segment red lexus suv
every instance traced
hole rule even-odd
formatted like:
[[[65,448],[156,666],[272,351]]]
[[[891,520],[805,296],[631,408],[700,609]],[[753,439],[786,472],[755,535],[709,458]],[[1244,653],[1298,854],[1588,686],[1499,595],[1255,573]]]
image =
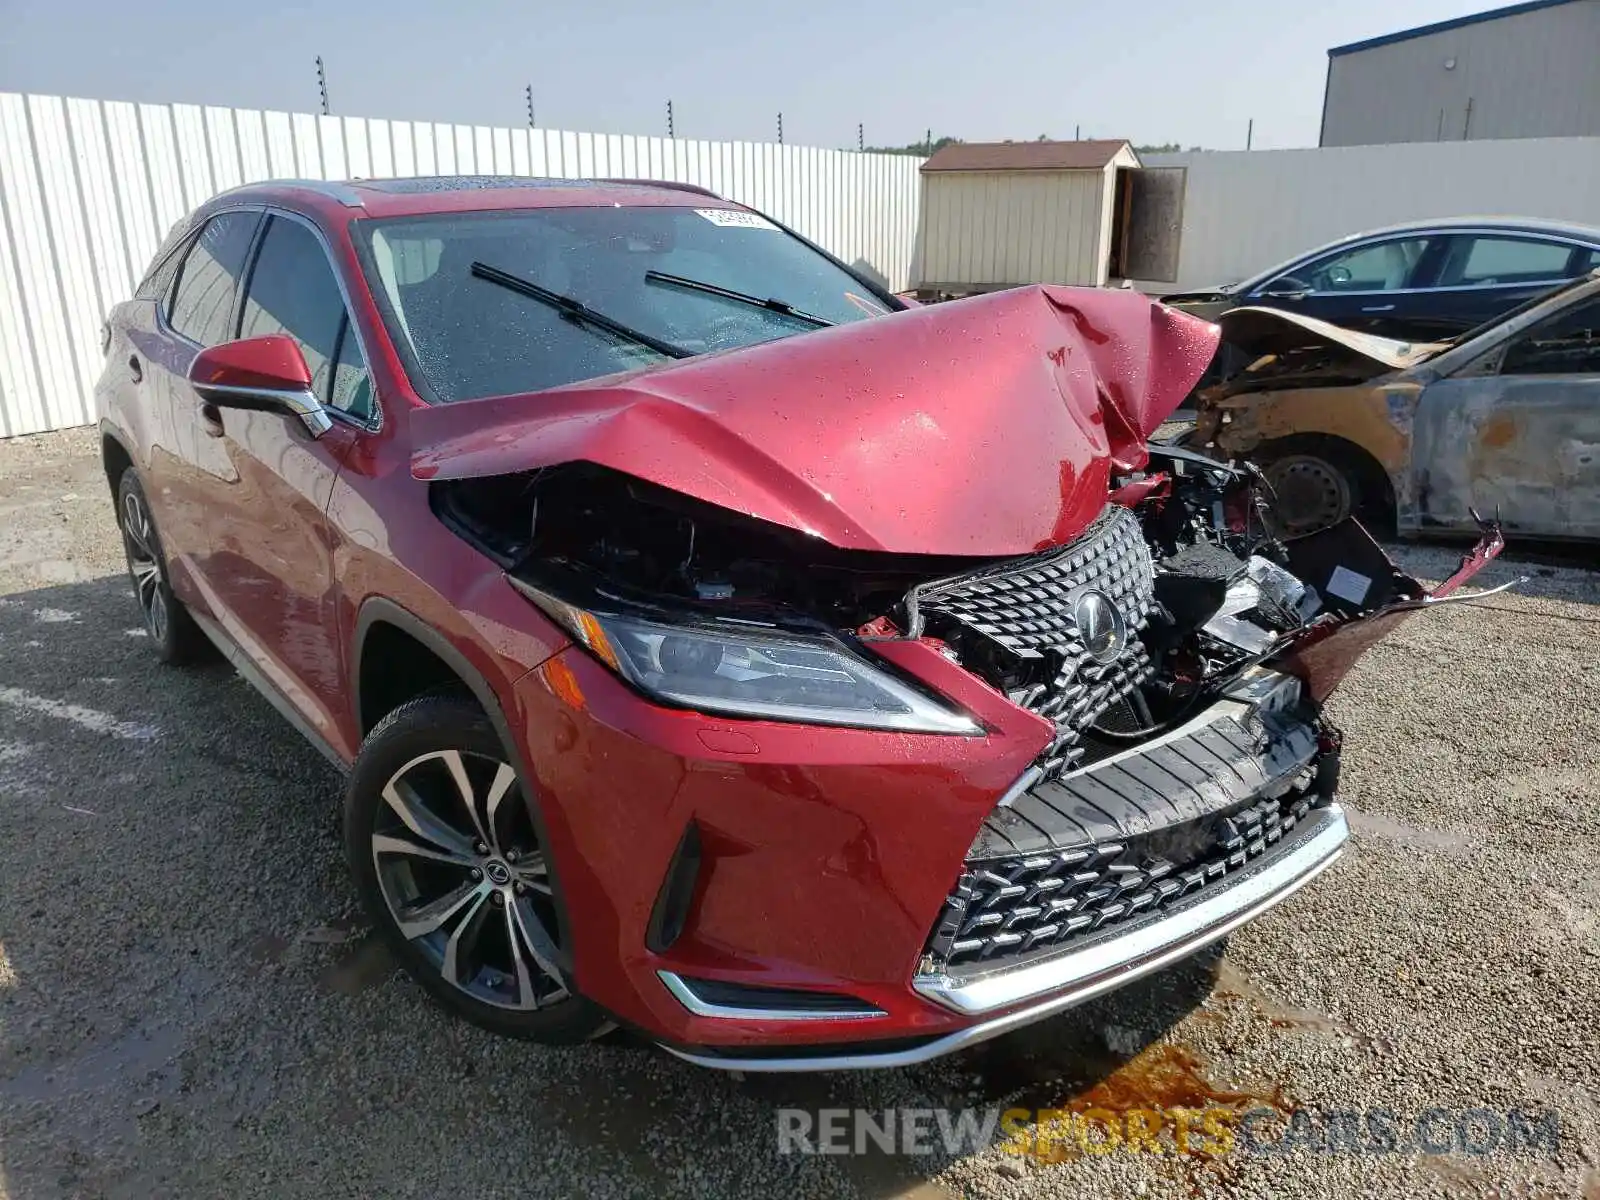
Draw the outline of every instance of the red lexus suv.
[[[761,214],[680,183],[453,178],[256,184],[215,197],[173,232],[134,297],[110,314],[97,399],[105,462],[138,601],[157,654],[176,663],[213,644],[319,749],[346,771],[344,843],[361,902],[408,972],[445,1007],[494,1031],[548,1042],[575,1042],[622,1022],[697,1064],[773,1071],[896,1065],[925,1060],[1055,1013],[1191,953],[1276,903],[1332,863],[1348,834],[1336,797],[1340,741],[1320,707],[1357,654],[1411,612],[1435,603],[1500,549],[1497,529],[1431,597],[1351,521],[1294,540],[1280,537],[1256,474],[1148,440],[1212,358],[1215,328],[1131,293],[1032,287],[918,309]]]

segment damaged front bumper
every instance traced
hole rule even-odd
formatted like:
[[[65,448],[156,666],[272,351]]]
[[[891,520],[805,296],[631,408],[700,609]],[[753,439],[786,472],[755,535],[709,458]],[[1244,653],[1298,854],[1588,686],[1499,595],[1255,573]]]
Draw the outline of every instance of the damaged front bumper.
[[[1056,727],[954,664],[932,639],[884,639],[874,652],[979,718],[984,736],[956,738],[732,720],[645,703],[589,656],[568,649],[519,683],[523,721],[566,890],[579,991],[691,1063],[725,1069],[778,1072],[903,1066],[937,1057],[1046,1018],[1180,960],[1283,901],[1335,862],[1349,834],[1336,797],[1340,739],[1321,719],[1321,705],[1360,654],[1410,613],[1440,602],[1500,551],[1496,530],[1431,597],[1352,522],[1291,544],[1294,572],[1329,598],[1325,616],[1282,638],[1189,720],[1151,740],[1047,774]]]
[[[1080,1003],[1171,964],[1222,937],[1287,898],[1337,860],[1350,833],[1342,808],[1335,802],[1313,811],[1273,856],[1248,864],[1222,887],[1199,894],[1067,952],[1035,963],[988,975],[962,978],[943,974],[918,975],[913,986],[930,999],[965,1014],[986,1014],[1049,995],[1049,1006],[1040,1016]]]
[[[1279,904],[1337,861],[1350,834],[1343,811],[1330,793],[1337,776],[1338,745],[1300,710],[1294,679],[1259,671],[1231,695],[1164,738],[1013,797],[988,818],[909,987],[917,996],[961,1020],[950,1032],[910,1040],[846,1042],[756,1053],[668,1045],[671,1052],[697,1065],[774,1072],[896,1067],[927,1061],[1045,1019],[1178,962]],[[1069,918],[1085,923],[1057,943]],[[1150,792],[1143,779],[1165,779],[1161,793]],[[1101,838],[1085,841],[1082,820]],[[1048,829],[1060,840],[1039,846]]]
[[[1189,901],[1050,960],[977,982],[953,982],[942,976],[918,976],[913,986],[935,1003],[983,1018],[950,1033],[890,1049],[875,1049],[871,1043],[795,1055],[737,1056],[666,1046],[673,1055],[700,1066],[766,1072],[802,1072],[903,1067],[925,1062],[1003,1035],[1058,1014],[1178,962],[1261,915],[1316,878],[1339,858],[1350,833],[1343,811],[1336,802],[1322,809],[1278,855],[1240,874],[1226,888]],[[1019,994],[1034,997],[1017,1008]]]
[[[622,695],[609,675],[569,651],[526,679],[530,727],[550,737],[534,758],[548,765],[541,783],[560,814],[551,835],[579,841],[595,874],[563,874],[572,905],[575,967],[582,992],[692,1063],[748,1071],[806,1071],[897,1066],[930,1059],[1050,1016],[1183,958],[1278,903],[1332,863],[1348,834],[1333,796],[1338,750],[1291,678],[1260,670],[1169,736],[1021,791],[1010,785],[1044,748],[1028,719],[983,739],[930,739],[895,763],[890,740],[855,730],[812,730],[745,722],[739,744],[726,725],[694,713],[642,708]],[[655,916],[679,863],[657,829],[677,833],[691,822],[697,831],[690,916],[675,941],[651,946]],[[1008,925],[988,948],[956,947],[973,929],[950,929],[952,895],[976,892],[984,871],[1022,892],[995,899]],[[1048,898],[1072,893],[1071,917],[1087,914],[1085,928],[1053,929],[1027,889]],[[926,752],[937,746],[964,758],[936,764]],[[1048,879],[1051,866],[1071,869],[1059,888]],[[658,805],[661,820],[639,820]]]
[[[1278,889],[1239,891],[1236,880],[1272,862],[1267,879],[1292,891],[1304,869],[1284,870],[1287,846],[1299,846],[1308,825],[1329,836],[1343,825],[1326,817],[1337,779],[1338,739],[1301,700],[1298,680],[1260,669],[1250,672],[1227,696],[1175,730],[1050,782],[1038,784],[996,808],[979,831],[913,985],[923,995],[963,1014],[984,1014],[1063,988],[1078,988],[1132,968],[1153,954],[1165,962],[1169,946],[1197,947],[1226,931],[1207,932],[1239,910],[1266,907]]]

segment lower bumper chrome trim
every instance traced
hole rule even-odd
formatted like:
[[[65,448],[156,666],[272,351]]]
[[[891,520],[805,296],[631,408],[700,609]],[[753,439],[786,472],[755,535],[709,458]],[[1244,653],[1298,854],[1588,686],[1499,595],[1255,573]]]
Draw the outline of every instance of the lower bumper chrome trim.
[[[1206,890],[1187,904],[1177,904],[1124,931],[1098,939],[1080,949],[1031,964],[962,981],[945,975],[917,977],[913,986],[927,998],[955,1011],[975,1015],[1035,999],[1034,1003],[979,1022],[914,1047],[876,1054],[868,1046],[831,1056],[751,1058],[725,1057],[665,1046],[670,1053],[696,1065],[718,1069],[757,1072],[807,1072],[911,1066],[972,1046],[1064,1011],[1178,961],[1237,929],[1303,887],[1337,860],[1349,836],[1348,823],[1338,803],[1312,812],[1289,844],[1221,887]]]
[[[764,1008],[735,1006],[711,1002],[701,997],[687,981],[672,971],[658,970],[657,974],[666,988],[684,1007],[697,1016],[724,1019],[774,1021],[800,1021],[817,1020],[848,1021],[879,1018],[889,1015],[878,1008],[863,1005],[860,1009],[824,1008]]]

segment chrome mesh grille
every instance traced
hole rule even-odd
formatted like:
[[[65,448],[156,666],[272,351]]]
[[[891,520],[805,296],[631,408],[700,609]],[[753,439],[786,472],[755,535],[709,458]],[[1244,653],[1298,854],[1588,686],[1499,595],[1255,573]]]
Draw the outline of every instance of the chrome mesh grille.
[[[1038,760],[1048,779],[1075,764],[1084,752],[1078,745],[1082,732],[1105,711],[1150,676],[1152,665],[1140,636],[1153,606],[1154,567],[1138,519],[1128,510],[1112,504],[1088,532],[1063,549],[1025,563],[951,580],[927,591],[920,600],[923,611],[949,619],[1020,660],[1042,660],[1046,680],[1011,692],[1012,700],[1055,723],[1058,735]],[[1094,661],[1073,616],[1077,596],[1090,589],[1103,593],[1119,608],[1127,628],[1122,653],[1107,664]]]
[[[1056,948],[1076,937],[1159,909],[1221,880],[1267,854],[1308,815],[1315,799],[1306,780],[1280,798],[1262,798],[1210,821],[1159,833],[1046,853],[969,864],[957,881],[926,948],[933,967],[956,972],[1013,963],[1035,951]]]
[[[1323,728],[1296,716],[1253,709],[1247,713],[1219,710],[1201,726],[1049,782],[1034,785],[1009,804],[991,810],[969,851],[926,945],[925,969],[962,976],[1054,953],[1073,940],[1156,911],[1222,881],[1274,851],[1333,791],[1333,774],[1323,769]]]

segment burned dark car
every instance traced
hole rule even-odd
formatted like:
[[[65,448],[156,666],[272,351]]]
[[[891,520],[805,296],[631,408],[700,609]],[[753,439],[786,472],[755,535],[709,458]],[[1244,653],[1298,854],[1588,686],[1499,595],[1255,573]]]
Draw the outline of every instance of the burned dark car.
[[[1261,468],[1274,493],[1275,518],[1284,529],[1303,533],[1354,516],[1404,536],[1473,534],[1479,513],[1494,513],[1511,533],[1550,539],[1600,539],[1600,271],[1539,297],[1466,335],[1442,343],[1404,344],[1289,313],[1253,308],[1234,309],[1218,318],[1226,339],[1242,353],[1247,364],[1234,378],[1200,391],[1191,445],[1221,459],[1247,459]]]

